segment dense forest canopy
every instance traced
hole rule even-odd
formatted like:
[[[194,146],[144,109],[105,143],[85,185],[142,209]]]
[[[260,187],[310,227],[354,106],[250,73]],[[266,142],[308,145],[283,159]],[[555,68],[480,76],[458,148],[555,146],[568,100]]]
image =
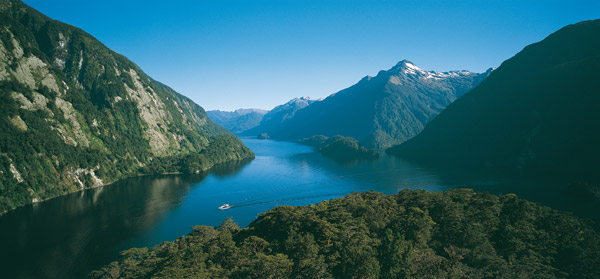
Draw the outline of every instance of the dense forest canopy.
[[[376,149],[367,148],[359,143],[356,139],[339,135],[329,137],[322,135],[316,135],[306,139],[299,140],[300,143],[316,147],[318,151],[324,155],[335,159],[346,160],[376,159],[380,156]]]
[[[230,219],[218,227],[195,226],[190,234],[171,242],[165,242],[151,248],[133,248],[122,252],[120,260],[89,274],[93,278],[343,278],[600,278],[600,235],[585,222],[569,215],[519,198],[513,194],[497,196],[465,189],[457,189],[443,192],[403,191],[395,195],[384,195],[376,192],[352,193],[345,197],[307,206],[280,206],[262,214],[247,228],[241,229]]]

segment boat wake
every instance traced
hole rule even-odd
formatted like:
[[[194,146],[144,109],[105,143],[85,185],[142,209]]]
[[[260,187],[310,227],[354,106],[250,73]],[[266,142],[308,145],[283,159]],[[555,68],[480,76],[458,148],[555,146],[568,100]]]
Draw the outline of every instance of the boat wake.
[[[237,204],[231,205],[230,204],[228,208],[236,208],[252,206],[264,204],[292,201],[308,199],[326,197],[339,197],[343,196],[347,194],[347,192],[343,192],[345,193],[333,193],[317,195],[306,196],[289,198],[285,198],[273,200],[263,201],[259,201],[247,203]]]

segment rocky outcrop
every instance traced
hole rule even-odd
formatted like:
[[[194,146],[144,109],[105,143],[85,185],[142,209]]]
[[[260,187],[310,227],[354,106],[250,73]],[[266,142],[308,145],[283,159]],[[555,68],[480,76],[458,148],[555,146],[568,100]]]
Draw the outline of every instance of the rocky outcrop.
[[[72,26],[50,19],[17,0],[0,0],[0,101],[0,203],[0,211],[82,189],[104,185],[125,177],[161,172],[179,171],[182,161],[191,166],[199,165],[203,171],[216,163],[252,157],[252,153],[232,134],[211,122],[203,109],[192,101],[146,75],[136,64],[109,49],[85,32]],[[190,157],[202,162],[189,162]]]

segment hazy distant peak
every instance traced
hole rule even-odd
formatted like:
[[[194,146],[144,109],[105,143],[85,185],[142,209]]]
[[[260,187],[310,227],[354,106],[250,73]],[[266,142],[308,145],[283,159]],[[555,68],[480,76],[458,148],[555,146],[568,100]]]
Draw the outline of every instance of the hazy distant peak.
[[[279,113],[279,112],[291,110],[295,112],[295,111],[303,108],[317,101],[318,100],[314,100],[310,99],[311,98],[307,96],[303,96],[301,97],[296,97],[289,101],[284,104],[277,106],[270,111],[270,114]]]
[[[314,100],[311,100],[311,98],[307,96],[301,96],[303,97],[299,97],[293,98],[293,99],[289,101],[285,104],[283,105],[294,105],[306,103],[307,104],[314,102]]]
[[[235,113],[239,115],[241,115],[255,112],[258,113],[265,113],[269,111],[267,110],[260,109],[254,108],[240,108],[233,111],[223,110],[215,109],[217,110],[210,110],[211,112],[222,113]]]
[[[266,110],[253,108],[241,108],[234,111],[234,112],[240,115],[244,115],[250,113],[254,113],[265,114],[269,111]]]
[[[291,103],[301,101],[310,101],[311,99],[311,98],[307,96],[304,96],[300,97],[296,97],[289,101],[288,103]]]

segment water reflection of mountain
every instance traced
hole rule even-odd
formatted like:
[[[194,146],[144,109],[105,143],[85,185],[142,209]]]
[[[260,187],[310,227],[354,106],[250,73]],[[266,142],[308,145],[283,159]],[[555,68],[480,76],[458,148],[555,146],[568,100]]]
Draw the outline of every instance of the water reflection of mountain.
[[[386,193],[395,193],[403,189],[418,189],[441,190],[444,184],[435,173],[427,169],[415,166],[410,163],[396,157],[385,155],[381,156],[378,160],[357,160],[339,162],[316,152],[299,154],[291,157],[290,159],[298,162],[299,165],[303,165],[312,169],[321,169],[334,179],[338,179],[346,181],[362,187],[356,189],[357,191],[364,190],[374,190]]]
[[[189,186],[202,180],[207,174],[191,176],[153,176],[133,178],[118,182],[105,188],[96,188],[46,201],[42,203],[24,207],[8,213],[0,218],[0,245],[9,257],[1,260],[0,267],[5,273],[6,278],[59,278],[64,274],[64,270],[74,271],[73,277],[82,277],[97,264],[93,258],[114,258],[113,252],[106,249],[147,229],[161,219],[165,212],[177,206],[189,191]],[[45,269],[38,269],[41,265]]]
[[[246,159],[244,160],[229,162],[213,166],[210,171],[210,173],[216,176],[221,177],[226,177],[234,174],[241,170],[241,169],[253,160],[254,159]]]
[[[433,171],[384,154],[378,161],[362,161],[351,164],[340,164],[307,147],[287,142],[245,140],[246,144],[257,153],[256,160],[215,166],[211,173],[196,175],[169,175],[132,178],[108,186],[61,197],[10,212],[0,217],[0,247],[9,253],[0,253],[0,267],[3,271],[3,278],[83,278],[89,270],[96,269],[116,259],[120,251],[130,247],[151,246],[160,241],[173,239],[188,232],[194,224],[217,225],[231,215],[244,226],[256,218],[257,214],[278,205],[299,205],[319,202],[324,199],[341,196],[353,191],[373,190],[392,194],[404,189],[422,189],[437,191],[455,187],[466,187],[497,194],[514,193],[524,198],[597,220],[600,210],[598,199],[584,192],[569,192],[552,182],[500,182],[482,177],[464,177]],[[241,206],[223,212],[217,209],[223,202]]]
[[[502,180],[495,177],[483,176],[478,173],[474,173],[468,176],[461,174],[444,172],[423,167],[396,157],[384,155],[379,160],[365,161],[339,162],[323,156],[316,153],[299,154],[291,158],[314,168],[320,168],[329,172],[332,176],[353,181],[358,185],[362,184],[370,189],[387,193],[394,193],[403,189],[423,189],[435,191],[451,188],[471,188],[477,191],[490,193],[498,195],[513,193],[523,198],[549,206],[555,209],[570,212],[579,217],[591,219],[595,223],[596,227],[600,227],[600,195],[584,185],[577,187],[571,187],[563,182],[541,178],[526,180]]]

